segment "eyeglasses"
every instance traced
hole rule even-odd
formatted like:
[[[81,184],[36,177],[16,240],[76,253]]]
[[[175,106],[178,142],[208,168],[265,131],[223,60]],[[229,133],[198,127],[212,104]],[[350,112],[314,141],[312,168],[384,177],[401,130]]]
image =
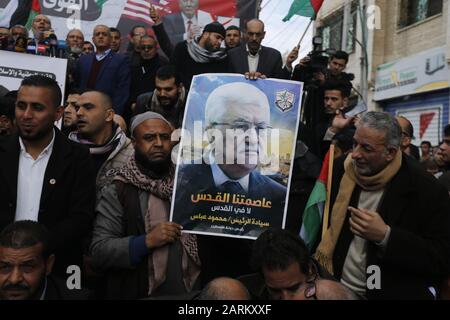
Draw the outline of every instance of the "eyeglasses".
[[[264,123],[256,125],[250,122],[244,121],[236,121],[238,122],[229,123],[225,123],[213,122],[212,125],[214,126],[219,125],[230,126],[231,129],[236,130],[241,130],[245,132],[253,128],[258,132],[261,130],[265,130],[273,128],[272,127],[265,124]]]
[[[150,50],[154,49],[154,46],[150,45],[144,45],[140,46],[140,49],[143,50]]]

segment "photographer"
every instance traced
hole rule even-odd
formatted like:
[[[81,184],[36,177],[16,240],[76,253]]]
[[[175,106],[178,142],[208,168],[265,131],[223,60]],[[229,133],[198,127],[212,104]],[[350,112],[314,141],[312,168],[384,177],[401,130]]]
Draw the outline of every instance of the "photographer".
[[[299,136],[304,143],[308,146],[309,150],[321,159],[325,156],[329,143],[328,139],[324,142],[325,133],[331,125],[336,113],[340,114],[339,117],[345,118],[342,113],[342,110],[348,107],[348,100],[352,87],[351,81],[354,79],[354,75],[343,72],[348,62],[348,54],[343,51],[335,51],[331,49],[325,50],[320,50],[321,42],[316,36],[313,40],[313,51],[308,54],[308,56],[301,59],[299,64],[294,68],[292,79],[304,82],[303,110],[302,119],[303,126],[299,132]],[[325,104],[324,87],[326,83],[332,87],[330,91],[339,91],[342,95],[339,99],[339,105],[335,111],[331,113],[327,111]],[[330,58],[324,55],[324,53],[328,53]]]

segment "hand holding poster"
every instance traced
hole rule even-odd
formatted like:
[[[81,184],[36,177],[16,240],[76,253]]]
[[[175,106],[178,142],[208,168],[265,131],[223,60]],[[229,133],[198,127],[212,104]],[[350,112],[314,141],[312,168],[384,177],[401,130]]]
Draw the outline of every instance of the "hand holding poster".
[[[254,239],[269,227],[284,227],[292,168],[292,164],[298,127],[302,92],[302,84],[298,82],[274,79],[250,81],[240,75],[222,74],[205,74],[194,77],[187,102],[181,142],[181,151],[179,155],[171,211],[171,220],[182,225],[184,232]]]

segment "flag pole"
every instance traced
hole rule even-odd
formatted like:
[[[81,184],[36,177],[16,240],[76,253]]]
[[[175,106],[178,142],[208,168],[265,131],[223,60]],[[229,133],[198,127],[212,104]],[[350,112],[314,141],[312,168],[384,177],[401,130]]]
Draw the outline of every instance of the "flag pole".
[[[298,43],[297,47],[300,47],[300,45],[306,35],[307,32],[313,21],[313,19],[310,19],[309,23],[308,23],[307,27],[304,32],[301,38]]]
[[[329,155],[328,173],[327,182],[327,188],[326,199],[323,218],[322,227],[322,238],[323,240],[325,234],[328,229],[329,214],[330,208],[331,184],[332,185],[333,166],[334,162],[334,144],[330,144]]]

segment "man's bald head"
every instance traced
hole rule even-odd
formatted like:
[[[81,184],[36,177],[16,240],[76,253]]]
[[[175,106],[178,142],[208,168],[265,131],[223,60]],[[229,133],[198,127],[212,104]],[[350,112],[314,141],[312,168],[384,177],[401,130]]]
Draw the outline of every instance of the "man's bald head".
[[[221,277],[213,280],[207,284],[200,295],[200,300],[250,300],[250,296],[246,288],[240,281],[230,278],[225,277]]]
[[[259,29],[260,29],[263,33],[265,29],[265,25],[263,21],[255,18],[248,21],[246,25],[247,31],[249,28],[253,28],[255,27]]]

